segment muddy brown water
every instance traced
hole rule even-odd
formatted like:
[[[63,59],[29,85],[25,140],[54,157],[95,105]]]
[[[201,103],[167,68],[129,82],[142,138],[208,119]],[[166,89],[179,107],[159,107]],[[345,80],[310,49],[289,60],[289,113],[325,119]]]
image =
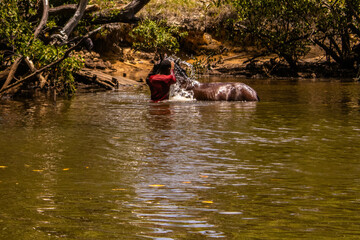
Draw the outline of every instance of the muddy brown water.
[[[1,102],[0,110],[0,239],[210,239],[214,238],[235,239],[360,239],[360,83],[335,80],[326,81],[262,80],[244,81],[258,91],[262,102],[183,102],[149,103],[149,91],[132,89],[122,91],[79,94],[71,100],[17,100]],[[244,79],[227,79],[227,81],[239,81]]]

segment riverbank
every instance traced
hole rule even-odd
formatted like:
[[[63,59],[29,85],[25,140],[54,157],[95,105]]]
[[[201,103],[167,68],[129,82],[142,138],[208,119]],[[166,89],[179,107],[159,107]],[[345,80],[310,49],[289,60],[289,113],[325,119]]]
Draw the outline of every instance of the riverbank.
[[[341,68],[336,64],[327,60],[326,55],[319,49],[313,48],[298,64],[298,69],[292,69],[275,55],[261,56],[261,52],[253,48],[227,47],[219,43],[216,50],[213,45],[215,44],[211,43],[206,45],[202,45],[202,49],[211,48],[221,54],[215,54],[211,53],[195,55],[190,56],[184,53],[180,53],[181,58],[194,66],[197,76],[201,77],[206,76],[229,77],[242,77],[251,79],[274,78],[272,79],[283,78],[311,79],[326,78],[336,78],[351,79],[356,78],[357,74],[354,70]],[[117,54],[112,51],[104,52],[101,56],[102,62],[107,62],[111,64],[111,71],[108,73],[115,77],[119,76],[134,80],[133,85],[144,84],[146,77],[152,68],[155,61],[155,54],[136,51],[129,48],[121,48],[121,54]]]

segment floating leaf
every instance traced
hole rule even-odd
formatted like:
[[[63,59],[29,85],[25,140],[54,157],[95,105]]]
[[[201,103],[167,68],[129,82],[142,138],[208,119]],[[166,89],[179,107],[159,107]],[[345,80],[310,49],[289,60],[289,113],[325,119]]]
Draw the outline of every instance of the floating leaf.
[[[200,177],[204,178],[208,178],[208,176],[204,175],[200,175]]]
[[[43,170],[41,169],[35,169],[31,171],[38,172],[43,172]]]
[[[118,188],[116,189],[112,189],[112,191],[123,191],[127,190],[122,188]]]
[[[67,171],[71,168],[64,168],[63,171]]]
[[[182,183],[187,184],[191,183],[191,181],[185,181]]]
[[[212,204],[214,202],[212,201],[202,201],[202,203]]]
[[[148,185],[151,187],[164,187],[166,185],[159,185],[156,184],[152,185]]]
[[[0,169],[4,169],[8,167],[6,166],[0,166]]]

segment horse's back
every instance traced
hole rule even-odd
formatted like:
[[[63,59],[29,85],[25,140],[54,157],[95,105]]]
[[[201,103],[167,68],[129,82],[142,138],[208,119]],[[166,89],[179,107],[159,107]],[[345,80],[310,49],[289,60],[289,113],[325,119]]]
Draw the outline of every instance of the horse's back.
[[[227,101],[259,101],[258,95],[257,95],[256,91],[249,86],[243,83],[234,83],[218,82],[216,83],[202,83],[198,86],[193,89],[194,93],[194,97],[198,100]]]

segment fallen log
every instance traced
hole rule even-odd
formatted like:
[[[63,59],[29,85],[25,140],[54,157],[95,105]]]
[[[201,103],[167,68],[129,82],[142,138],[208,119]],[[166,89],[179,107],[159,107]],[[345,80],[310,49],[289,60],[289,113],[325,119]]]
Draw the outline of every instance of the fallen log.
[[[119,76],[113,76],[98,70],[91,69],[87,68],[82,68],[79,72],[75,73],[75,74],[77,81],[82,82],[86,84],[96,84],[107,89],[112,90],[117,89],[121,86],[132,85],[136,85],[139,83],[134,80],[133,80]]]

